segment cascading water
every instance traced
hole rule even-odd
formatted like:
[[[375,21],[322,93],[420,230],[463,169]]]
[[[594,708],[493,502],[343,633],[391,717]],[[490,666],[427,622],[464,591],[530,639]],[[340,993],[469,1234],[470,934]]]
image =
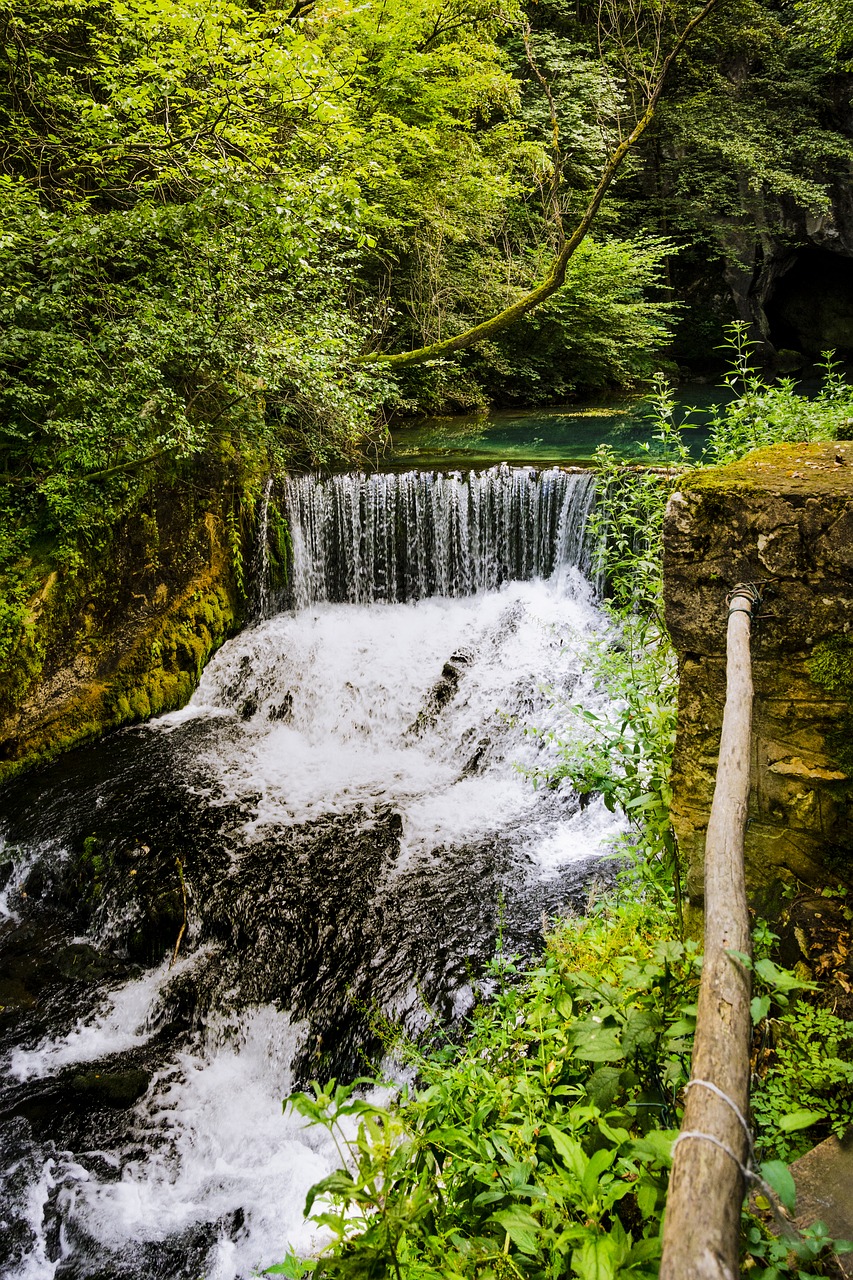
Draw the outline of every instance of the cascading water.
[[[270,476],[265,481],[261,496],[258,519],[258,530],[253,569],[253,606],[251,612],[253,621],[268,616],[270,605],[269,523],[269,517],[274,477]]]
[[[588,575],[591,568],[591,545],[584,531],[595,494],[591,475],[570,474],[557,468],[542,472],[503,466],[478,474],[408,472],[403,474],[339,475],[322,482],[308,476],[289,479],[284,485],[284,503],[292,538],[292,559],[285,603],[299,608],[325,601],[359,603],[415,601],[437,595],[455,597],[497,589],[502,583],[550,576],[557,569],[570,567]]]
[[[432,1014],[456,1018],[471,1008],[475,976],[492,952],[500,912],[507,948],[529,954],[537,948],[542,918],[584,900],[588,881],[615,832],[614,820],[598,802],[583,807],[568,787],[534,789],[519,767],[536,770],[549,748],[546,730],[559,726],[555,695],[587,700],[577,642],[601,625],[585,572],[592,562],[583,526],[592,495],[587,477],[501,469],[484,475],[306,478],[288,482],[293,608],[257,623],[227,644],[209,665],[188,708],[69,755],[41,773],[9,785],[0,801],[6,866],[2,1043],[6,1080],[0,1105],[0,1268],[16,1280],[246,1276],[318,1241],[301,1217],[306,1190],[337,1163],[324,1140],[281,1111],[281,1098],[311,1077],[354,1076],[382,1057],[370,1011],[377,1007],[416,1035]]]

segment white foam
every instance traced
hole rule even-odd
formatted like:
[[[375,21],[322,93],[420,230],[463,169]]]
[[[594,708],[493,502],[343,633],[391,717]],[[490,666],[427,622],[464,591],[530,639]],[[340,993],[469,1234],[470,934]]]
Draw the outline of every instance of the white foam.
[[[72,1030],[62,1037],[45,1039],[33,1049],[14,1049],[9,1056],[8,1073],[17,1080],[40,1079],[55,1074],[70,1065],[95,1061],[146,1043],[157,1029],[164,981],[169,975],[168,960],[159,966],[109,992],[100,1005],[88,1018],[78,1020]],[[171,973],[176,973],[198,961],[200,952],[182,959]]]
[[[281,615],[246,632],[227,644],[207,669],[190,708],[195,716],[217,718],[232,711],[234,718],[199,757],[200,772],[223,802],[250,797],[254,811],[247,831],[273,824],[292,824],[379,803],[393,807],[402,817],[404,846],[427,853],[447,842],[476,839],[522,821],[535,820],[542,803],[514,765],[538,761],[543,740],[525,736],[525,726],[549,721],[553,684],[566,687],[580,676],[575,639],[601,624],[583,589],[568,595],[552,582],[513,583],[499,592],[460,600],[430,599],[411,605],[320,605],[296,615]],[[448,661],[456,668],[456,683],[443,706],[431,707],[430,695]]]
[[[599,856],[614,848],[619,832],[625,828],[626,822],[617,820],[606,808],[602,799],[598,798],[583,810],[558,825],[541,839],[530,846],[528,851],[534,861],[537,877],[553,877],[569,865]]]
[[[51,1158],[44,1161],[39,1177],[28,1185],[23,1216],[32,1233],[32,1246],[23,1255],[14,1273],[15,1280],[52,1280],[61,1259],[52,1260],[49,1255],[45,1226],[46,1210],[50,1196],[56,1185],[56,1161]]]
[[[9,845],[5,838],[0,834],[0,863],[11,862],[11,869],[5,886],[0,892],[0,921],[17,921],[20,917],[20,897],[28,874],[39,861],[49,856],[56,863],[67,857],[67,851],[57,842],[40,842],[21,848]]]
[[[323,1129],[310,1128],[295,1113],[282,1111],[282,1101],[292,1091],[291,1062],[304,1030],[271,1005],[248,1011],[237,1019],[215,1018],[196,1047],[154,1078],[147,1098],[135,1109],[129,1139],[135,1148],[144,1142],[149,1154],[126,1161],[120,1181],[103,1183],[92,1177],[67,1175],[61,1197],[63,1217],[77,1223],[105,1250],[127,1253],[137,1242],[158,1242],[198,1222],[230,1222],[238,1212],[244,1224],[233,1235],[225,1226],[204,1266],[207,1280],[235,1280],[283,1259],[289,1247],[308,1255],[325,1241],[302,1212],[308,1189],[340,1164],[335,1146]]]

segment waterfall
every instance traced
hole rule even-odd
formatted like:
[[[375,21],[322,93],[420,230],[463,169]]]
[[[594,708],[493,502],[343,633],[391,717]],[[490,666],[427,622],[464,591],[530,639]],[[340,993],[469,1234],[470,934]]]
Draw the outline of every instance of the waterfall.
[[[256,620],[268,617],[270,606],[269,523],[269,512],[274,478],[270,475],[265,482],[261,497],[258,524],[258,536],[253,567],[253,588],[254,598],[251,613]]]
[[[57,1280],[97,1274],[115,1280],[247,1280],[294,1249],[309,1256],[324,1243],[302,1216],[306,1192],[338,1164],[333,1144],[281,1109],[282,1098],[311,1079],[353,1079],[382,1058],[376,1012],[416,1036],[438,1015],[450,1023],[468,1014],[499,929],[508,952],[530,957],[541,945],[542,918],[582,905],[620,826],[599,797],[583,804],[569,784],[534,788],[528,776],[557,762],[566,702],[607,715],[606,697],[584,673],[585,640],[604,626],[588,577],[593,555],[586,529],[594,485],[588,476],[502,467],[478,474],[293,477],[278,491],[294,543],[288,590],[276,600],[267,555],[272,485],[265,486],[258,514],[255,621],[214,655],[187,707],[116,734],[10,783],[0,795],[0,968],[13,976],[0,1034],[0,1272],[11,1280]]]
[[[299,609],[322,602],[408,602],[435,596],[461,597],[495,589],[505,582],[549,577],[556,571],[573,567],[588,575],[594,558],[585,525],[595,496],[593,476],[567,473],[557,468],[545,471],[503,465],[480,473],[345,474],[323,479],[307,475],[286,480],[283,500],[293,545],[283,605]]]

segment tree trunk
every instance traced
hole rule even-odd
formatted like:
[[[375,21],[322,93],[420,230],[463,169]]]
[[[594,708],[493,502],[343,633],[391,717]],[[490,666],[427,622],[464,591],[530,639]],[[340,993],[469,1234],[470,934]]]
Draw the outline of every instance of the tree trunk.
[[[747,1115],[749,1092],[750,1013],[751,973],[728,952],[750,953],[750,932],[745,883],[743,851],[750,783],[752,697],[750,637],[753,588],[735,589],[727,629],[727,689],[715,790],[706,839],[705,862],[705,952],[700,988],[692,1069],[681,1133],[675,1149],[665,1219],[660,1280],[737,1280],[741,1209],[746,1188],[742,1167],[747,1164],[749,1140],[741,1118]]]

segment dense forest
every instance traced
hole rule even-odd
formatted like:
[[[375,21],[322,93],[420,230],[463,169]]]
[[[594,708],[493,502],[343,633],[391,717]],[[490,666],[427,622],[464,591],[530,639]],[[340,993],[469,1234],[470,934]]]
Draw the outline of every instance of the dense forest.
[[[634,123],[690,6],[592,5],[543,0],[526,7],[490,0],[297,3],[289,10],[263,4],[10,0],[2,8],[2,469],[5,566],[23,553],[34,534],[72,544],[92,538],[162,472],[206,452],[258,450],[290,466],[325,465],[357,457],[363,438],[393,415],[496,404],[559,402],[593,388],[640,385],[658,368],[714,369],[724,323],[747,319],[769,357],[797,366],[826,347],[853,350],[850,316],[809,317],[810,350],[796,328],[796,296],[784,315],[766,295],[784,268],[842,276],[848,261],[826,252],[847,242],[851,138],[843,13],[766,0],[721,0],[671,68],[653,125],[622,167],[594,225],[570,262],[565,287],[508,330],[453,358],[395,370],[364,355],[406,351],[456,333],[511,303],[538,281],[587,202],[609,153]]]

